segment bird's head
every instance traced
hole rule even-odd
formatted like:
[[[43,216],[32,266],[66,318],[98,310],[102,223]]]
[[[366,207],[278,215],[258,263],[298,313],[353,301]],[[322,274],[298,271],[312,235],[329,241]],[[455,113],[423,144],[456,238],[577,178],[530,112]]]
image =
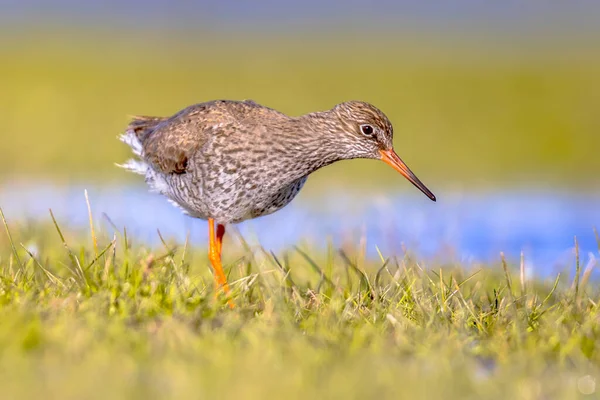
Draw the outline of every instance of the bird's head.
[[[359,158],[380,159],[400,173],[432,200],[436,200],[435,196],[416,176],[400,158],[393,149],[393,128],[391,123],[384,113],[369,103],[357,101],[350,101],[339,104],[333,108],[332,112],[338,117],[343,136],[339,138],[343,143],[344,158]]]

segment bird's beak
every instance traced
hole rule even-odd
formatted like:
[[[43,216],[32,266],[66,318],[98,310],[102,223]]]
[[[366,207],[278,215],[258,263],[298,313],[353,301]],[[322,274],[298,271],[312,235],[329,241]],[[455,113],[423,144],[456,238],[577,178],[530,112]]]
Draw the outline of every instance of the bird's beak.
[[[419,189],[433,201],[436,201],[436,197],[416,176],[400,158],[393,149],[388,150],[380,150],[381,160],[389,165],[404,176],[406,178],[415,186]]]

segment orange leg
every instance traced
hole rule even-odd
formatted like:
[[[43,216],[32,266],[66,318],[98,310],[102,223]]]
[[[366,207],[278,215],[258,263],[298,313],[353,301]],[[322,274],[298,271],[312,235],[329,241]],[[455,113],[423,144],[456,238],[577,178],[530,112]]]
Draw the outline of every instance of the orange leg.
[[[222,224],[217,224],[216,235],[215,232],[215,223],[214,219],[208,219],[209,229],[209,251],[208,256],[214,271],[215,280],[217,288],[218,289],[222,288],[227,295],[229,292],[229,288],[225,274],[221,262],[221,254],[223,237],[225,233],[225,228]],[[228,302],[230,308],[233,308],[233,303],[230,299]]]

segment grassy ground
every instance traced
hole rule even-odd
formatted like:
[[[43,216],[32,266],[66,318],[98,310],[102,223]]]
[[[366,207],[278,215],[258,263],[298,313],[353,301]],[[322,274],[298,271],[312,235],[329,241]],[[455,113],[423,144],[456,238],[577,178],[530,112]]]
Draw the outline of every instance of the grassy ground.
[[[91,235],[59,228],[10,221],[0,236],[0,386],[3,398],[117,399],[122,398],[289,398],[483,398],[556,399],[596,398],[600,376],[599,290],[588,282],[589,272],[578,269],[573,282],[559,276],[555,281],[521,279],[518,266],[498,264],[489,266],[429,265],[399,249],[398,255],[387,260],[364,260],[359,245],[356,252],[316,254],[305,248],[273,256],[262,250],[233,246],[230,236],[225,247],[236,308],[230,311],[222,297],[216,299],[205,252],[182,243],[166,243],[156,248],[144,248],[123,232],[112,237],[93,231]]]

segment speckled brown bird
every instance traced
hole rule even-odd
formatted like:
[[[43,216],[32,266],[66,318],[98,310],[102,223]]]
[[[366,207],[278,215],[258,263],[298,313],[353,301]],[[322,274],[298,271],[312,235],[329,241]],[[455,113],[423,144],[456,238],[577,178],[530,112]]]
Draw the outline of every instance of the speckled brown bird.
[[[337,161],[356,158],[380,159],[390,165],[435,202],[435,196],[411,171],[393,150],[393,127],[386,115],[370,103],[351,101],[338,104],[331,110],[292,117],[251,101],[235,101],[219,100],[192,105],[170,117],[134,117],[120,139],[131,147],[138,159],[133,159],[120,166],[144,176],[151,190],[161,193],[190,216],[208,220],[209,232],[209,258],[213,268],[217,285],[228,292],[228,286],[221,262],[221,247],[226,224],[238,222],[272,213],[287,205],[300,191],[310,173]]]

